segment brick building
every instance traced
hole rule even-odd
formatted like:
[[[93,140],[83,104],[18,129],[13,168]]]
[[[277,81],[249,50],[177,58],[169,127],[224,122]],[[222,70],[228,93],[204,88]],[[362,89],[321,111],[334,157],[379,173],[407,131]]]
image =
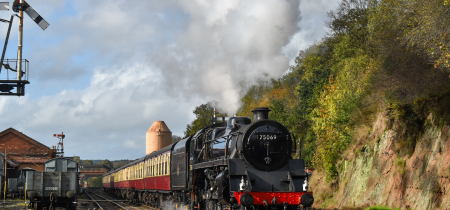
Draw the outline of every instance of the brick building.
[[[44,163],[49,160],[56,156],[56,151],[53,150],[37,141],[22,133],[18,131],[13,128],[8,128],[0,133],[0,152],[5,153],[6,149],[6,154],[9,159],[16,164],[15,168],[16,174],[9,174],[12,175],[7,178],[11,178],[18,175],[22,169],[33,169],[39,171],[45,171]]]
[[[111,169],[106,166],[102,164],[84,164],[81,166],[81,170],[80,174],[83,175],[84,175],[85,179],[87,179],[91,177],[100,177],[110,171]]]

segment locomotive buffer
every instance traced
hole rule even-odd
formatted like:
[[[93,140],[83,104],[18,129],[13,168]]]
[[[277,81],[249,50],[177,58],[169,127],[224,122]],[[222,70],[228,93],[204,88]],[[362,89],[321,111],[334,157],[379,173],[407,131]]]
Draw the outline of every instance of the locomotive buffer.
[[[9,23],[6,37],[0,62],[0,95],[8,95],[25,96],[25,85],[31,83],[28,81],[29,75],[29,61],[25,59],[22,59],[22,54],[23,48],[22,44],[23,40],[23,12],[25,11],[30,18],[33,19],[36,24],[44,31],[50,24],[42,18],[25,0],[15,0],[13,4],[13,11],[20,14],[12,14],[10,20],[0,19],[0,21],[5,23]],[[4,59],[13,20],[15,16],[19,18],[19,31],[18,44],[17,59]],[[9,10],[9,2],[0,2],[0,10]],[[3,67],[6,69],[6,79],[2,76],[1,71]],[[14,77],[14,73],[9,74],[9,70],[10,71],[16,72],[16,77]],[[13,91],[14,87],[17,90]]]

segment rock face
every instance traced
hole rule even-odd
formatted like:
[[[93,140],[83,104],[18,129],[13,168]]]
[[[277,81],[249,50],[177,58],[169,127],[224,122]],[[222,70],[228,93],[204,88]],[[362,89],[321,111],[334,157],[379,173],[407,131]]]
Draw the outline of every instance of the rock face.
[[[329,183],[325,183],[319,176],[324,176],[319,173],[313,175],[310,184],[313,191],[318,200],[315,207],[332,207],[343,208],[350,207],[354,208],[381,205],[393,208],[412,209],[450,209],[450,138],[449,125],[437,125],[433,120],[433,115],[428,116],[420,136],[417,138],[414,151],[409,155],[398,155],[396,151],[400,141],[400,135],[393,131],[395,129],[385,129],[386,125],[378,122],[362,145],[355,145],[341,164],[340,175],[337,186]],[[325,196],[321,195],[326,189],[325,184],[334,189],[333,195]]]

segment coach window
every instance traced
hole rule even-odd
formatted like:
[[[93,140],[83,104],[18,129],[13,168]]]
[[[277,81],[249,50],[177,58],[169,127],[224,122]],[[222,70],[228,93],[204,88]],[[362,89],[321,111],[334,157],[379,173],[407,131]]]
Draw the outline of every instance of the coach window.
[[[166,176],[167,174],[168,176],[167,171],[167,159],[165,162],[165,168],[164,166],[165,170],[164,172]]]
[[[157,157],[156,160],[156,167],[155,176],[159,176],[159,157]]]
[[[165,155],[162,156],[161,167],[161,175],[165,175],[164,170]]]
[[[168,155],[166,153],[165,157],[164,170],[164,174],[167,175],[167,167],[168,157],[167,159]]]
[[[155,172],[155,165],[154,167],[155,162],[154,164],[154,159],[152,159],[152,170],[151,174],[152,172],[152,177],[156,176],[155,175],[154,170]]]
[[[161,175],[165,175],[165,171],[164,164],[166,160],[165,157],[165,155],[162,156],[161,169]]]
[[[159,174],[161,177],[162,173],[162,168],[163,156],[160,156],[159,167]]]
[[[167,173],[168,171],[167,175],[170,175],[170,152],[168,155],[168,162],[167,166],[168,168]]]

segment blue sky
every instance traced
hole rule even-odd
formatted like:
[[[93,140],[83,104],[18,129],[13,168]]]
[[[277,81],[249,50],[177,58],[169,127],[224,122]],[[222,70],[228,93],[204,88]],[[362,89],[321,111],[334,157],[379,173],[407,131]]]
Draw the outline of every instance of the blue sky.
[[[83,159],[134,159],[145,155],[145,133],[155,120],[164,120],[174,135],[182,135],[186,125],[195,118],[191,111],[198,105],[214,100],[218,101],[221,110],[233,114],[240,107],[239,98],[259,79],[279,78],[292,64],[299,51],[322,38],[326,31],[326,12],[337,7],[337,1],[270,0],[266,1],[248,0],[138,1],[115,0],[111,1],[99,1],[27,0],[29,4],[51,24],[44,32],[27,16],[24,20],[24,58],[30,61],[30,83],[26,88],[26,97],[0,96],[0,131],[12,127],[50,147],[58,142],[53,133],[66,133],[65,146],[66,156],[78,155]],[[16,58],[18,18],[15,18],[5,58]],[[13,11],[0,11],[0,18],[9,19]],[[7,23],[1,23],[0,34],[6,35]],[[5,77],[5,70],[1,71],[0,78]]]

